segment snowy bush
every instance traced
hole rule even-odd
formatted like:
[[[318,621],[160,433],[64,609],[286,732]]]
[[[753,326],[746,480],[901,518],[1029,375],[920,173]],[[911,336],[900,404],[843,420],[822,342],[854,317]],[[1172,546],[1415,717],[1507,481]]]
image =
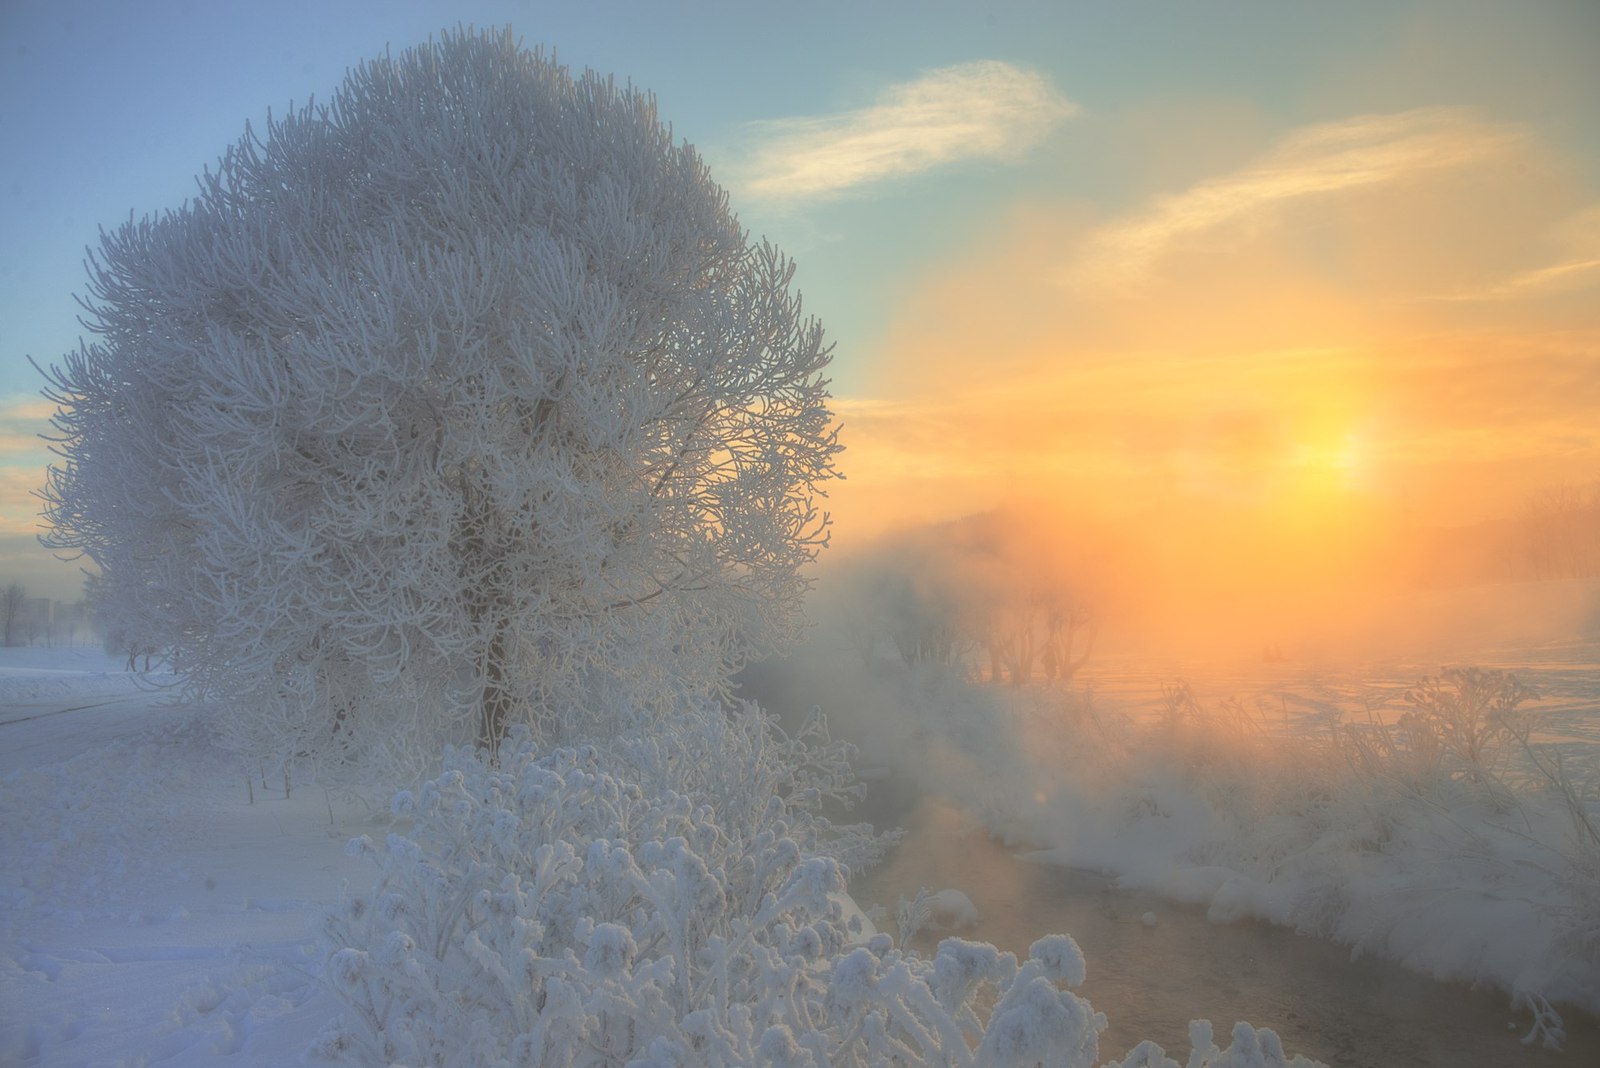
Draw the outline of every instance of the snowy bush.
[[[459,750],[449,754],[446,773],[395,803],[414,823],[411,836],[391,835],[383,847],[361,838],[351,845],[382,860],[382,875],[370,894],[352,898],[326,920],[323,936],[324,980],[348,1008],[341,1027],[320,1039],[319,1052],[370,1064],[911,1065],[938,1064],[1093,1065],[1103,1018],[1067,989],[1083,980],[1083,958],[1065,935],[1041,939],[1023,964],[990,946],[947,939],[929,961],[896,951],[888,939],[847,923],[840,865],[830,858],[807,854],[790,834],[787,805],[779,798],[732,825],[679,792],[648,793],[602,769],[595,750],[561,750],[538,760],[521,731],[497,768]]]
[[[108,230],[91,261],[87,325],[96,338],[49,373],[61,456],[46,491],[53,546],[84,551],[102,571],[100,610],[142,641],[177,654],[190,695],[215,699],[230,740],[260,759],[351,757],[419,772],[443,740],[497,742],[510,723],[527,723],[548,740],[612,734],[722,692],[734,667],[792,636],[807,565],[824,540],[828,521],[814,507],[838,451],[823,375],[831,353],[791,289],[792,265],[771,247],[751,242],[693,148],[675,141],[646,95],[590,72],[578,76],[505,36],[462,32],[355,67],[328,103],[303,107],[246,134],[180,209]]]
[[[909,945],[921,930],[932,925],[947,929],[959,929],[976,925],[980,919],[976,907],[962,891],[952,888],[932,892],[923,886],[911,899],[901,898],[897,903],[895,913],[896,930],[903,945]]]
[[[1165,1056],[1165,1052],[1160,1046],[1148,1041],[1141,1043],[1122,1060],[1109,1063],[1103,1068],[1310,1068],[1316,1063],[1298,1055],[1286,1057],[1277,1034],[1269,1029],[1256,1029],[1245,1023],[1235,1024],[1230,1045],[1225,1051],[1215,1044],[1212,1027],[1209,1021],[1195,1020],[1188,1025],[1192,1052],[1183,1065]]]
[[[1365,781],[1390,784],[1411,797],[1445,792],[1470,803],[1486,803],[1505,809],[1515,806],[1517,789],[1528,776],[1518,771],[1534,718],[1522,705],[1537,695],[1512,674],[1473,667],[1451,667],[1420,680],[1403,694],[1406,708],[1392,725],[1371,716],[1366,724],[1347,725],[1341,736],[1342,750]]]
[[[448,753],[445,773],[394,804],[413,827],[381,846],[361,837],[351,847],[380,861],[382,872],[370,893],[349,899],[325,918],[321,941],[324,981],[347,1011],[317,1042],[316,1054],[372,1065],[861,1066],[1096,1066],[1104,1017],[1071,990],[1085,980],[1085,961],[1071,937],[1055,934],[1035,941],[1025,962],[988,944],[947,938],[928,959],[900,950],[847,909],[842,869],[834,859],[809,853],[792,833],[793,807],[777,796],[753,812],[728,818],[676,791],[648,791],[610,772],[597,749],[564,749],[536,758],[528,731],[515,731],[496,766],[462,750]],[[1309,1064],[1284,1059],[1276,1035],[1240,1024],[1226,1052],[1211,1044],[1209,1025],[1199,1024],[1191,1064],[1229,1068]],[[1125,1068],[1168,1065],[1160,1048],[1146,1042],[1130,1054]]]
[[[1464,765],[1461,773],[1475,779],[1504,768],[1504,755],[1514,748],[1519,733],[1525,732],[1529,714],[1519,706],[1535,695],[1513,675],[1500,671],[1469,667],[1445,668],[1439,676],[1425,678],[1405,694],[1411,709],[1400,722],[1421,749],[1440,750]]]
[[[1197,815],[1169,880],[1208,905],[1212,919],[1263,918],[1393,959],[1435,976],[1498,985],[1510,994],[1513,1009],[1532,1015],[1536,1040],[1559,1045],[1561,1019],[1549,1000],[1565,1000],[1591,1009],[1600,1004],[1600,896],[1600,839],[1592,818],[1596,803],[1531,741],[1536,715],[1521,706],[1533,695],[1514,673],[1459,666],[1420,679],[1399,694],[1399,708],[1367,707],[1366,719],[1331,731],[1273,731],[1263,718],[1241,721],[1241,701],[1192,702],[1189,736],[1155,768],[1180,797],[1172,805]],[[1174,740],[1163,725],[1146,738],[1142,754]],[[1180,868],[1211,869],[1219,874],[1187,879]]]
[[[601,752],[604,766],[653,795],[673,791],[690,796],[721,814],[760,812],[776,797],[783,803],[790,834],[808,853],[823,853],[838,860],[853,876],[874,865],[901,836],[897,831],[879,833],[863,823],[837,823],[827,814],[847,812],[866,795],[852,768],[856,747],[831,736],[826,718],[815,707],[795,735],[786,734],[772,715],[752,702],[738,702],[731,711],[700,705],[650,728],[591,743]],[[735,833],[740,824],[725,820],[727,833]]]

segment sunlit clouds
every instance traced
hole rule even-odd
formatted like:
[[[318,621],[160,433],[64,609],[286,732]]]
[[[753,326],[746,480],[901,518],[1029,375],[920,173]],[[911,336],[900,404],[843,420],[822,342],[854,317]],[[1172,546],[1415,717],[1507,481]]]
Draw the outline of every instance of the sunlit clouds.
[[[1481,292],[1482,299],[1510,299],[1592,286],[1600,282],[1600,258],[1566,262],[1513,275],[1500,285]]]
[[[1593,196],[1524,132],[1448,108],[1322,124],[1286,135],[1246,166],[1100,221],[1084,205],[1067,201],[1016,206],[958,260],[930,267],[897,311],[870,395],[897,403],[842,406],[854,480],[866,480],[876,465],[988,471],[988,500],[1011,473],[1033,493],[1048,472],[1060,470],[1076,492],[1103,475],[1096,489],[1136,503],[1171,492],[1233,502],[1274,497],[1295,473],[1327,472],[1329,481],[1474,521],[1505,507],[1519,486],[1572,477],[1600,460],[1600,435],[1589,429],[1600,406],[1600,332],[1595,275],[1581,254],[1596,231]],[[1139,298],[1106,302],[1099,291],[1061,290],[1060,265],[1092,263],[1121,281],[1140,278]],[[1506,291],[1487,309],[1425,297],[1472,289]],[[1498,473],[1489,481],[1467,477],[1461,465],[1492,461]],[[1560,291],[1574,299],[1553,308],[1532,298]]]
[[[1039,143],[1055,126],[1078,109],[1058,92],[1046,75],[1001,61],[973,61],[929,71],[913,81],[887,87],[872,106],[820,116],[777,119],[757,123],[748,131],[751,144],[746,164],[736,172],[736,185],[743,196],[770,202],[789,202],[829,197],[857,187],[912,174],[964,159],[1014,160]]]
[[[1425,178],[1432,172],[1471,166],[1512,150],[1522,136],[1515,127],[1483,121],[1464,109],[1429,108],[1384,115],[1363,115],[1293,131],[1267,152],[1238,171],[1206,180],[1180,193],[1161,197],[1132,215],[1109,222],[1088,235],[1071,265],[1063,273],[1063,280],[1075,288],[1123,293],[1143,280],[1165,250],[1188,236],[1225,227],[1262,225],[1263,217],[1295,202],[1381,185]]]
[[[868,397],[839,403],[850,480],[835,493],[842,541],[895,526],[1019,504],[1052,517],[1063,531],[1093,530],[1116,549],[1123,592],[1200,632],[1216,631],[1220,611],[1327,613],[1359,586],[1419,580],[1439,544],[1479,539],[1544,486],[1587,483],[1600,473],[1600,274],[1591,267],[1595,193],[1528,131],[1446,107],[1325,123],[1282,135],[1243,165],[1110,213],[1070,199],[1013,205],[963,255],[929,268],[897,309]],[[1436,299],[1475,291],[1485,299]]]
[[[1592,205],[1559,222],[1551,231],[1546,242],[1555,261],[1518,271],[1486,285],[1444,295],[1441,299],[1468,301],[1488,301],[1534,299],[1590,289],[1600,291],[1600,205]]]
[[[37,397],[15,395],[0,398],[0,534],[37,534],[40,529],[40,501],[33,495],[44,483],[45,469],[51,458],[39,433],[55,410],[53,405]]]

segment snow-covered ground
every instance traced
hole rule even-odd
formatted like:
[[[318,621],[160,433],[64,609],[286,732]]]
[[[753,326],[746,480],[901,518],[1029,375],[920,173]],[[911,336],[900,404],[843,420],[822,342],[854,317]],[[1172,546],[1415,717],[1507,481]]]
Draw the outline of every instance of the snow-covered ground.
[[[386,811],[322,789],[250,777],[216,745],[204,708],[171,706],[159,675],[139,679],[97,651],[0,649],[0,824],[4,829],[0,887],[0,1063],[23,1066],[280,1065],[323,1062],[309,1052],[342,1006],[318,984],[314,935],[329,907],[371,889],[375,873],[369,864],[345,851],[352,836],[380,833],[391,821]],[[965,895],[948,889],[937,900],[960,919]],[[1233,1032],[1238,1051],[1256,1048],[1257,1036],[1247,1027]],[[1128,1064],[1164,1063],[1137,1051]],[[1044,938],[1036,946],[1071,945]]]
[[[1596,1050],[1590,1014],[1600,1007],[1600,972],[1582,934],[1600,928],[1595,895],[1586,896],[1557,799],[1531,778],[1501,799],[1456,776],[1410,782],[1399,765],[1363,780],[1333,739],[1341,723],[1392,724],[1406,707],[1402,694],[1427,663],[1276,664],[1194,678],[1195,710],[1168,724],[1172,698],[1151,666],[1108,658],[1096,666],[1094,700],[1044,687],[1014,691],[887,674],[865,689],[832,695],[837,723],[867,746],[867,761],[901,764],[891,779],[958,804],[970,825],[1011,837],[1037,859],[1111,874],[1139,930],[1170,932],[1176,922],[1159,901],[1197,902],[1213,923],[1261,917],[1402,962],[1424,973],[1500,986],[1508,1020],[1511,988],[1560,1002],[1580,1025],[1579,1059]],[[321,787],[252,778],[215,743],[204,709],[170,707],[158,675],[136,679],[121,661],[87,649],[0,649],[0,1063],[24,1065],[297,1064],[338,1007],[316,984],[308,944],[324,908],[372,885],[373,867],[344,851],[350,837],[384,831],[384,807]],[[1537,690],[1538,747],[1561,755],[1580,786],[1599,758],[1600,642],[1584,636],[1478,650],[1477,663],[1515,670]],[[952,871],[921,871],[932,889],[968,890],[987,909],[975,877],[964,887],[959,862]],[[1173,962],[1162,971],[1207,982],[1205,959]],[[970,922],[966,895],[948,895],[947,924]],[[1514,1017],[1520,1034],[1533,1026],[1528,1000]],[[1097,997],[1097,1007],[1117,1020],[1120,1006]],[[980,922],[962,933],[995,940]],[[1276,1004],[1251,1017],[1268,1027]],[[957,849],[969,862],[994,850]],[[836,672],[834,686],[865,685]]]
[[[202,709],[168,707],[166,694],[140,686],[119,660],[87,649],[0,649],[0,1027],[0,1063],[23,1065],[293,1065],[333,1011],[310,978],[294,971],[319,910],[354,885],[364,889],[373,880],[370,866],[343,855],[348,838],[369,829],[361,804],[309,787],[284,797],[283,784],[245,781],[237,761],[215,747]]]

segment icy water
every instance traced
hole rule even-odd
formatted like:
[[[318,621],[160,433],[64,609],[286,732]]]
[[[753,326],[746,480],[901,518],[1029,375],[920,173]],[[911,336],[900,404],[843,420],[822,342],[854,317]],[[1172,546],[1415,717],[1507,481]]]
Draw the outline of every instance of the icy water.
[[[914,896],[918,888],[957,887],[970,897],[981,915],[976,926],[956,931],[927,930],[913,944],[927,952],[947,933],[991,942],[1022,957],[1033,940],[1052,932],[1067,932],[1078,942],[1088,961],[1088,978],[1079,992],[1110,1018],[1101,1040],[1101,1058],[1120,1057],[1144,1037],[1156,1040],[1181,1064],[1188,1054],[1187,1023],[1193,1018],[1210,1018],[1221,1042],[1239,1019],[1278,1031],[1288,1052],[1310,1056],[1337,1068],[1571,1066],[1600,1065],[1600,1020],[1564,1009],[1567,1042],[1560,1054],[1520,1043],[1529,1023],[1525,1013],[1514,1022],[1503,992],[1438,982],[1373,957],[1352,960],[1346,948],[1261,923],[1212,924],[1202,910],[1117,886],[1099,874],[1030,862],[989,836],[973,818],[939,797],[920,794],[893,778],[870,786],[863,815],[879,826],[901,826],[908,835],[887,862],[851,884],[852,894],[864,905],[882,903],[892,916],[896,900]]]

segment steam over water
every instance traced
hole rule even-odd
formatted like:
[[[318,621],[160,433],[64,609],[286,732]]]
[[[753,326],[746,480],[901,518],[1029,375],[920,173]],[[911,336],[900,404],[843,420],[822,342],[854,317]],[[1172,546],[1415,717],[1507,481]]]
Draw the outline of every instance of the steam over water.
[[[862,906],[882,905],[881,927],[895,934],[896,905],[923,890],[958,889],[980,914],[975,926],[922,928],[913,942],[928,950],[946,933],[985,940],[1017,953],[1048,932],[1071,933],[1090,962],[1083,993],[1111,1019],[1101,1053],[1117,1056],[1147,1036],[1183,1060],[1188,1020],[1205,1016],[1224,1031],[1239,1019],[1278,1030],[1287,1048],[1339,1066],[1600,1064],[1600,961],[1576,946],[1600,928],[1600,896],[1583,866],[1597,861],[1561,808],[1546,769],[1558,767],[1594,821],[1600,811],[1600,582],[1587,580],[1422,593],[1375,603],[1365,630],[1303,631],[1277,646],[1230,658],[1142,647],[1112,627],[1072,679],[995,685],[981,649],[949,664],[908,663],[885,641],[864,658],[837,616],[822,616],[810,649],[788,662],[761,665],[746,674],[746,694],[789,716],[820,705],[835,731],[857,743],[869,789],[861,817],[908,833],[888,861],[851,882]],[[1427,678],[1452,700],[1459,685],[1515,679],[1526,692],[1513,712],[1527,739],[1495,732],[1473,766],[1430,755],[1419,742],[1416,693]],[[1527,1005],[1512,1009],[1512,987],[1547,991],[1565,1023],[1564,1055],[1521,1043],[1534,1024]],[[1476,677],[1449,673],[1470,664]]]
[[[1563,1013],[1567,1037],[1561,1054],[1520,1043],[1529,1026],[1525,1013],[1514,1019],[1505,993],[1434,980],[1370,956],[1352,959],[1349,949],[1258,921],[1212,924],[1201,907],[1177,904],[1153,894],[1122,888],[1098,873],[1030,862],[991,835],[961,809],[938,797],[918,794],[893,779],[871,785],[863,815],[879,826],[903,826],[908,835],[886,864],[851,882],[852,893],[863,905],[909,899],[922,887],[958,887],[972,899],[981,917],[976,925],[957,930],[929,928],[914,943],[926,951],[947,934],[988,941],[1023,958],[1030,943],[1045,932],[1069,932],[1085,952],[1089,974],[1080,992],[1110,1018],[1101,1040],[1101,1056],[1119,1056],[1145,1037],[1157,1041],[1182,1062],[1189,1019],[1208,1018],[1222,1034],[1239,1019],[1277,1030],[1287,1049],[1342,1068],[1391,1068],[1398,1065],[1504,1068],[1514,1065],[1585,1065],[1600,1063],[1600,1020],[1568,1009]]]

